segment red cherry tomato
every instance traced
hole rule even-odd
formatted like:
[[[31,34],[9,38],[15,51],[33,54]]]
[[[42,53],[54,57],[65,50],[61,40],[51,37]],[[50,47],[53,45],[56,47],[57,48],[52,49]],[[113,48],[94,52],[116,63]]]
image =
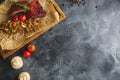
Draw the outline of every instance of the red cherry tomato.
[[[18,22],[19,20],[17,16],[14,16],[12,19],[13,22]]]
[[[21,15],[18,17],[20,21],[25,21],[26,19],[26,15]]]
[[[27,51],[34,52],[36,50],[36,46],[33,44],[29,44],[27,48],[29,50]]]
[[[31,56],[31,53],[27,50],[26,49],[23,53],[23,55],[26,59],[27,58]]]

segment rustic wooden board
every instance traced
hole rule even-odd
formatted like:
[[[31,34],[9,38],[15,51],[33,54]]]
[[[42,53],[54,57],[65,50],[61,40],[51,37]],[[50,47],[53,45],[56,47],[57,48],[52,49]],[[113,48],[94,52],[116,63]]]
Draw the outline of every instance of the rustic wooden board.
[[[53,23],[49,25],[48,25],[45,27],[40,31],[29,38],[24,41],[22,45],[15,49],[16,50],[4,51],[0,50],[1,56],[2,54],[3,59],[5,59],[14,53],[21,48],[27,44],[31,41],[38,37],[39,36],[47,31],[51,28],[58,23],[58,22],[54,23],[53,25]],[[66,18],[66,17],[60,8],[54,0],[47,0],[52,2],[51,3],[59,14],[60,16],[60,18],[59,23],[61,21]]]

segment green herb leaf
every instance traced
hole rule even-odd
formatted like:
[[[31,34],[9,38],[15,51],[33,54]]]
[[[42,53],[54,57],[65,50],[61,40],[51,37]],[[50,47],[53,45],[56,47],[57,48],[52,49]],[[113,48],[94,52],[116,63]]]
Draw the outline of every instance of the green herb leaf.
[[[31,9],[27,6],[23,4],[20,4],[16,3],[16,5],[26,10],[30,10]]]

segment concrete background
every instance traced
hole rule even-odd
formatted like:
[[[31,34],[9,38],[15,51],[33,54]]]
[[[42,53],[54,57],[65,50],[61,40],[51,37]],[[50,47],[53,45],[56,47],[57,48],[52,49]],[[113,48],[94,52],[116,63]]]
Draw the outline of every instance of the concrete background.
[[[72,7],[69,0],[56,0],[59,5],[67,16],[67,19],[61,22],[51,29],[44,34],[33,41],[30,43],[34,43],[37,47],[36,52],[28,59],[23,58],[24,62],[24,65],[22,69],[16,70],[12,69],[10,65],[10,61],[14,56],[18,55],[22,56],[22,52],[26,49],[26,46],[18,51],[13,55],[8,58],[8,59],[4,60],[0,57],[0,80],[17,80],[17,75],[23,71],[26,71],[30,73],[31,77],[31,80],[120,80],[120,0],[86,0],[86,4],[83,6],[84,5],[79,6],[75,5]],[[61,5],[64,3],[64,6]]]

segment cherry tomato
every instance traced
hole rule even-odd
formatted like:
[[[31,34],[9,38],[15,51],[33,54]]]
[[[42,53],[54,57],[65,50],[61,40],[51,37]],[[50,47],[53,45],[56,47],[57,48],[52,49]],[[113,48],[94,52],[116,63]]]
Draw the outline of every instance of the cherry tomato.
[[[26,19],[26,15],[21,15],[18,17],[20,21],[25,21]]]
[[[31,53],[27,50],[26,49],[23,53],[23,55],[26,59],[27,58],[31,56]]]
[[[14,16],[12,19],[13,22],[18,22],[19,20],[17,16]]]
[[[27,48],[29,52],[34,52],[36,50],[36,46],[33,44],[29,44]]]

